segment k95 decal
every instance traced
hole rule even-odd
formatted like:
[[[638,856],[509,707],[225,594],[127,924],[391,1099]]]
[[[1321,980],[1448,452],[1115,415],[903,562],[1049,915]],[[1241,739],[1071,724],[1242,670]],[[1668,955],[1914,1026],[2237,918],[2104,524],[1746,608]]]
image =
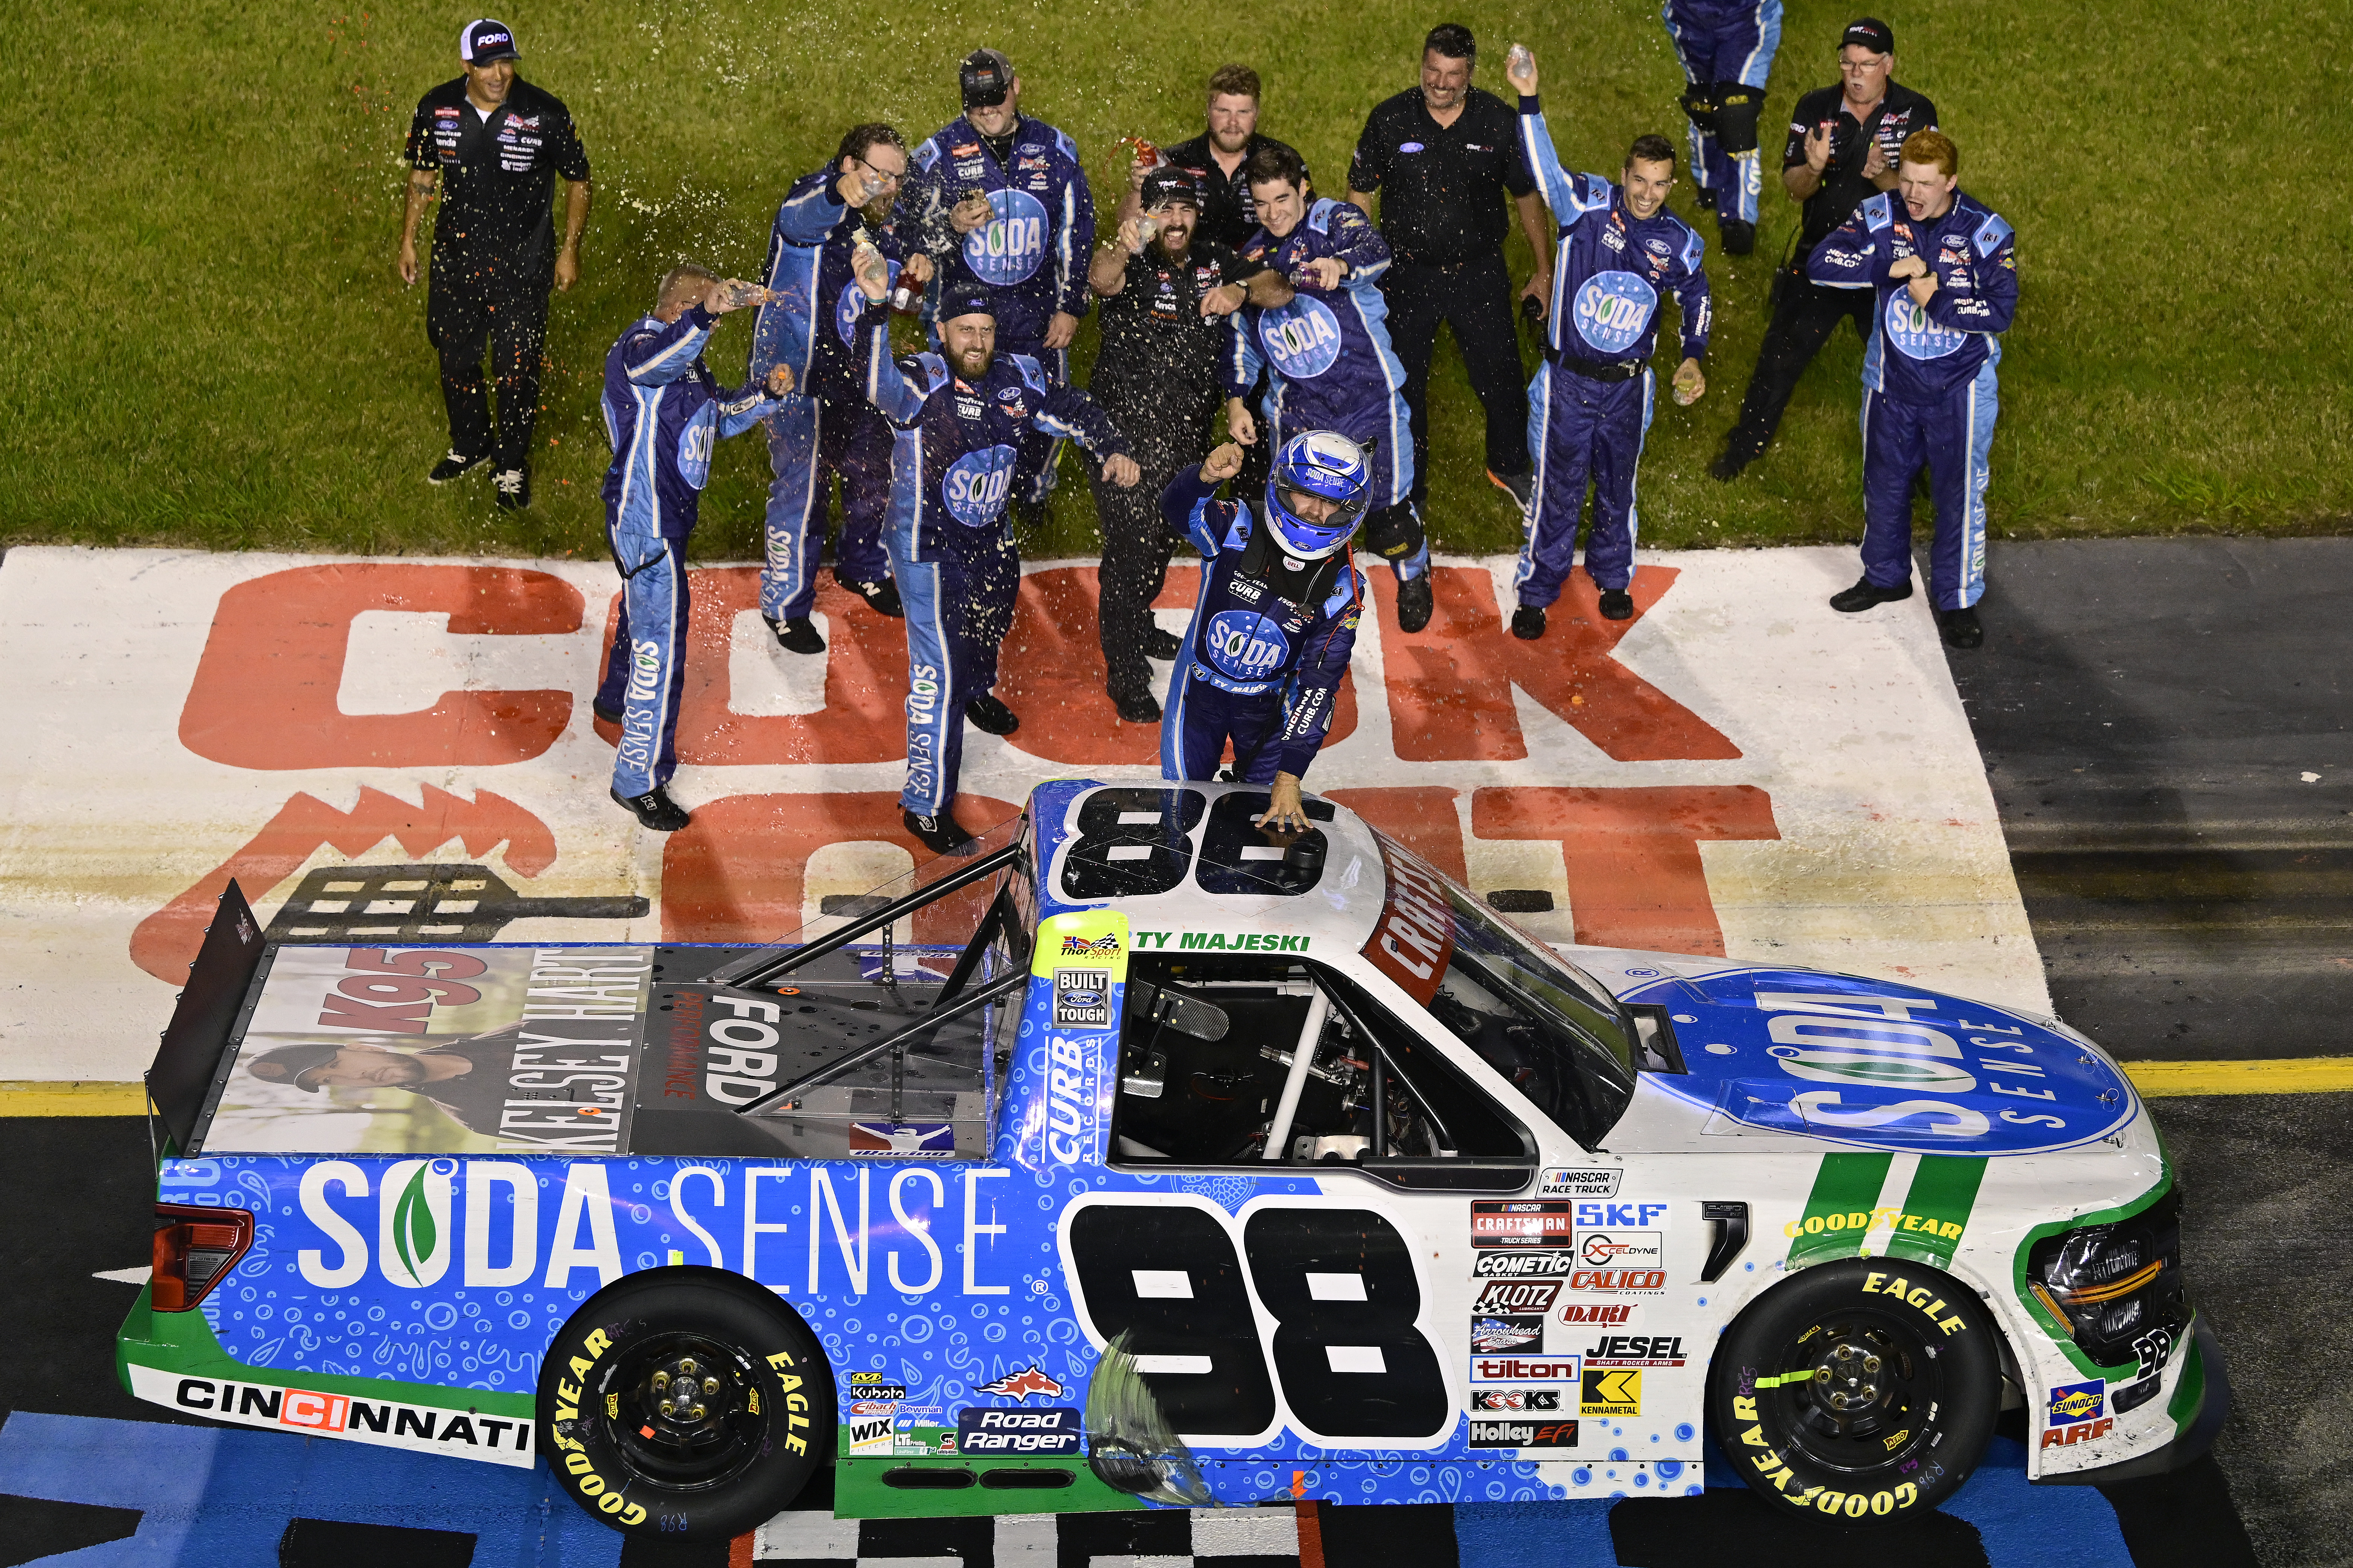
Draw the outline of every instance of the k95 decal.
[[[1418,1325],[1425,1297],[1407,1241],[1386,1217],[1370,1210],[1273,1202],[1250,1204],[1236,1218],[1192,1199],[1107,1198],[1077,1203],[1066,1215],[1062,1246],[1081,1321],[1099,1344],[1126,1333],[1145,1380],[1177,1433],[1232,1447],[1261,1441],[1284,1424],[1318,1443],[1435,1447],[1451,1436],[1457,1419],[1436,1342]]]

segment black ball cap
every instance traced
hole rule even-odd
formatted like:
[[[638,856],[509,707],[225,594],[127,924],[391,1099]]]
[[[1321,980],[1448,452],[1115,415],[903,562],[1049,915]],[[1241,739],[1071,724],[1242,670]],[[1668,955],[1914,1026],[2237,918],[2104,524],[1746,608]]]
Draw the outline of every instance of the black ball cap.
[[[1198,187],[1190,173],[1179,167],[1163,165],[1147,174],[1141,187],[1140,198],[1143,208],[1148,211],[1172,201],[1182,202],[1198,210],[1200,204]]]
[[[1011,62],[1001,51],[980,47],[960,61],[959,74],[963,105],[967,109],[994,106],[1002,102],[1010,89],[1014,73]]]
[[[481,18],[470,23],[460,35],[460,58],[468,64],[483,65],[496,60],[520,58],[512,28],[501,21],[491,18]]]
[[[968,285],[961,287],[950,287],[942,299],[934,319],[944,322],[976,314],[994,316],[994,304],[987,293],[976,288]]]
[[[269,1082],[289,1083],[308,1092],[317,1093],[321,1085],[313,1074],[333,1063],[343,1048],[332,1043],[280,1047],[260,1057],[248,1068],[254,1077]]]
[[[1842,34],[1841,47],[1859,46],[1881,55],[1889,55],[1894,51],[1894,41],[1892,28],[1884,22],[1873,17],[1865,16],[1851,22]]]

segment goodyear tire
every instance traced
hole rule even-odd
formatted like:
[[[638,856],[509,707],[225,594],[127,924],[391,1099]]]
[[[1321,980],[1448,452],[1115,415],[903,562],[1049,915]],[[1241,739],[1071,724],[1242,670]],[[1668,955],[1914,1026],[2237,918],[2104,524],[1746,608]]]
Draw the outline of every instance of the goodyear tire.
[[[831,1377],[816,1338],[792,1310],[717,1270],[667,1268],[623,1279],[590,1299],[553,1341],[539,1381],[538,1441],[554,1474],[588,1513],[619,1531],[678,1539],[729,1538],[750,1531],[788,1505],[831,1453],[836,1408]]]
[[[1843,1260],[1807,1268],[1747,1308],[1721,1340],[1711,1372],[1707,1409],[1718,1443],[1748,1484],[1781,1510],[1850,1523],[1886,1522],[1924,1514],[1956,1489],[1978,1464],[1997,1418],[2002,1376],[1995,1328],[1969,1289],[1937,1270],[1898,1259]]]

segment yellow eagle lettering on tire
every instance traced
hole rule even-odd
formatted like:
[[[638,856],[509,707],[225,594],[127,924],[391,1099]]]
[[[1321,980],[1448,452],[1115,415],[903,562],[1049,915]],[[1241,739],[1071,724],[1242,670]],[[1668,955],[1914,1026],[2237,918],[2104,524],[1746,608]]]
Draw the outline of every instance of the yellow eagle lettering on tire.
[[[786,1352],[777,1352],[767,1356],[766,1361],[771,1369],[781,1372],[785,1369],[797,1364],[794,1358]]]

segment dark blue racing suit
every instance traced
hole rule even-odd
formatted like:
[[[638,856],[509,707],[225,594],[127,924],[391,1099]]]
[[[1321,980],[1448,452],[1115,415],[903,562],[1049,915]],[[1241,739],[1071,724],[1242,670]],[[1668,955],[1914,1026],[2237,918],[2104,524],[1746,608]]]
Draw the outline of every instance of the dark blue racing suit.
[[[1693,89],[1715,101],[1735,100],[1708,116],[1709,131],[1696,120],[1687,125],[1693,176],[1704,206],[1713,204],[1720,217],[1755,225],[1758,219],[1761,177],[1759,131],[1763,93],[1781,35],[1783,0],[1664,0],[1661,14]]]
[[[906,810],[926,816],[943,814],[956,794],[966,704],[996,683],[999,646],[1009,626],[1019,582],[1019,562],[1004,510],[1017,464],[1015,443],[1029,429],[1076,440],[1098,458],[1129,451],[1125,439],[1087,395],[1050,379],[1029,354],[1000,355],[976,383],[962,380],[938,353],[891,357],[886,308],[877,304],[860,321],[867,343],[865,392],[893,429],[892,486],[883,537],[904,607],[909,652],[908,773],[901,802]]]
[[[1620,188],[1598,174],[1567,174],[1557,160],[1537,98],[1519,99],[1521,132],[1532,171],[1559,228],[1553,289],[1546,323],[1546,362],[1530,384],[1529,447],[1535,458],[1535,503],[1514,578],[1520,605],[1544,608],[1556,600],[1572,564],[1579,516],[1589,479],[1594,491],[1594,517],[1586,553],[1586,569],[1600,588],[1623,590],[1630,584],[1638,528],[1636,472],[1652,408],[1654,378],[1650,363],[1657,342],[1662,295],[1672,291],[1679,303],[1683,355],[1704,356],[1711,327],[1711,304],[1699,234],[1662,207],[1650,218],[1636,218],[1624,205]]]
[[[800,397],[766,422],[773,479],[767,505],[760,609],[772,620],[807,619],[814,605],[818,560],[833,477],[841,477],[843,524],[835,546],[837,580],[874,584],[888,574],[880,535],[889,487],[890,432],[863,393],[853,336],[865,302],[850,275],[853,246],[863,219],[839,196],[834,170],[807,174],[794,184],[775,218],[764,277],[766,287],[781,297],[760,308],[748,365],[754,382],[778,363],[791,366]],[[893,282],[903,248],[888,225],[867,232],[889,260]]]
[[[635,797],[664,785],[675,771],[675,734],[683,675],[689,603],[684,555],[716,443],[801,400],[769,398],[755,382],[736,392],[722,389],[700,355],[716,320],[697,305],[669,325],[649,315],[631,325],[607,355],[602,408],[614,457],[602,487],[611,552],[625,585],[598,702],[623,710],[612,785],[623,796]]]
[[[1162,514],[1171,531],[1187,535],[1203,558],[1200,590],[1177,661],[1162,730],[1163,777],[1174,780],[1213,780],[1229,738],[1233,742],[1235,779],[1250,784],[1271,784],[1278,772],[1303,777],[1331,724],[1335,690],[1348,667],[1369,586],[1345,546],[1329,556],[1305,563],[1285,556],[1271,531],[1261,528],[1242,502],[1215,500],[1217,485],[1202,480],[1198,466],[1182,468],[1162,494]]]
[[[1927,467],[1937,521],[1930,552],[1930,589],[1933,605],[1941,611],[1975,605],[1984,589],[1989,448],[1998,414],[1999,336],[2012,323],[2018,291],[2011,226],[1958,189],[1943,216],[1916,222],[1893,194],[1875,195],[1817,247],[1808,263],[1809,278],[1825,287],[1877,289],[1873,331],[1864,354],[1862,409],[1865,579],[1879,587],[1895,587],[1911,577],[1912,485],[1922,466]],[[1916,254],[1939,280],[1925,306],[1914,303],[1906,281],[1888,277],[1894,262]]]
[[[930,299],[934,303],[958,284],[981,284],[993,303],[997,356],[1019,353],[1036,360],[1058,384],[1068,381],[1067,350],[1046,350],[1043,338],[1055,312],[1083,318],[1092,300],[1086,273],[1096,223],[1089,184],[1071,138],[1043,121],[1018,116],[1006,162],[1001,163],[967,118],[953,121],[914,150],[902,205],[917,224],[921,246],[942,262]],[[1052,489],[1060,440],[1038,427],[1021,434],[1016,495],[1040,499]],[[956,236],[948,215],[965,194],[985,192],[993,208],[989,223],[967,235]]]
[[[1419,576],[1427,569],[1428,549],[1410,503],[1415,461],[1401,364],[1393,350],[1386,325],[1387,301],[1377,283],[1392,263],[1388,245],[1361,209],[1344,202],[1318,197],[1292,233],[1278,240],[1261,227],[1240,247],[1244,259],[1281,273],[1296,291],[1291,302],[1271,309],[1247,305],[1231,316],[1223,371],[1229,397],[1248,397],[1263,367],[1270,387],[1259,411],[1259,443],[1272,453],[1292,435],[1313,430],[1334,430],[1366,448],[1374,477],[1361,538],[1389,562],[1400,582]],[[1301,280],[1306,261],[1337,256],[1349,268],[1336,289],[1326,291]]]

